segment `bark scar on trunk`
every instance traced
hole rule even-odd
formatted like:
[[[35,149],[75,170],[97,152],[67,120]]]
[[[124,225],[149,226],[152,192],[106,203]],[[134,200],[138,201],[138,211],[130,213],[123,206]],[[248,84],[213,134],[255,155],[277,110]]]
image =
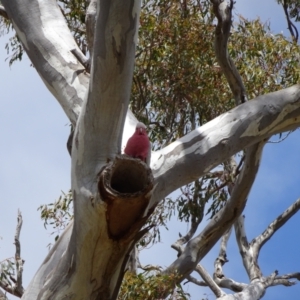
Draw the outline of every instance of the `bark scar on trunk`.
[[[148,205],[151,197],[154,181],[151,169],[143,162],[141,160],[132,158],[124,155],[120,155],[110,164],[109,164],[101,171],[99,179],[98,187],[100,195],[103,201],[107,203],[107,209],[106,214],[108,233],[111,238],[117,240],[126,238],[136,226],[133,226],[139,224],[144,215],[144,212]]]

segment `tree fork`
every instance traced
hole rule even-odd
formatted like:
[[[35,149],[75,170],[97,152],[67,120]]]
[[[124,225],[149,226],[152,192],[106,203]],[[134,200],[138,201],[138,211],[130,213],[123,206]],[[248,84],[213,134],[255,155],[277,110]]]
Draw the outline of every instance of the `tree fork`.
[[[100,173],[98,187],[102,199],[107,205],[107,209],[106,214],[108,233],[110,237],[115,240],[124,239],[126,240],[136,234],[145,222],[145,218],[148,218],[150,212],[146,215],[144,213],[149,203],[151,197],[154,181],[151,169],[143,162],[141,160],[132,158],[124,155],[118,155],[115,160],[104,168]]]

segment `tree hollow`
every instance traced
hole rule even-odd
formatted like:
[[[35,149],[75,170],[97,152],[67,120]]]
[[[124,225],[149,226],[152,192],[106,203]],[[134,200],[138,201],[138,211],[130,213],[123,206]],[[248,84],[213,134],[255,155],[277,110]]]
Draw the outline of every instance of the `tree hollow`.
[[[119,239],[139,228],[139,221],[143,218],[144,212],[148,205],[151,195],[150,191],[153,189],[153,178],[151,170],[145,163],[138,159],[136,159],[123,155],[116,157],[115,161],[110,164],[101,172],[99,180],[99,190],[102,200],[107,203],[106,217],[108,225],[108,229],[110,237],[115,239]]]

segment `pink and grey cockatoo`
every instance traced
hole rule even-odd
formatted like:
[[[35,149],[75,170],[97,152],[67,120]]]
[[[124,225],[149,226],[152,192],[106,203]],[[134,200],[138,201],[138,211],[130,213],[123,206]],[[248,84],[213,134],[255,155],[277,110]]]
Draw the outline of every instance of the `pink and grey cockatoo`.
[[[124,148],[124,153],[134,158],[138,158],[140,159],[149,165],[150,164],[151,150],[151,144],[149,140],[148,135],[146,130],[146,126],[142,122],[138,122],[134,133],[128,140],[125,149]]]

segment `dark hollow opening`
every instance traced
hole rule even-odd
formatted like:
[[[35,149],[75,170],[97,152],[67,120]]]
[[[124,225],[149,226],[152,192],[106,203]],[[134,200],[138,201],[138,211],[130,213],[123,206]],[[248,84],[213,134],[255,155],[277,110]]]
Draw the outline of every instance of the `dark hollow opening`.
[[[123,160],[118,161],[112,171],[111,182],[111,188],[120,193],[135,193],[140,192],[147,186],[148,182],[148,178],[147,169],[143,166],[141,162],[130,159],[130,160],[123,159]]]

